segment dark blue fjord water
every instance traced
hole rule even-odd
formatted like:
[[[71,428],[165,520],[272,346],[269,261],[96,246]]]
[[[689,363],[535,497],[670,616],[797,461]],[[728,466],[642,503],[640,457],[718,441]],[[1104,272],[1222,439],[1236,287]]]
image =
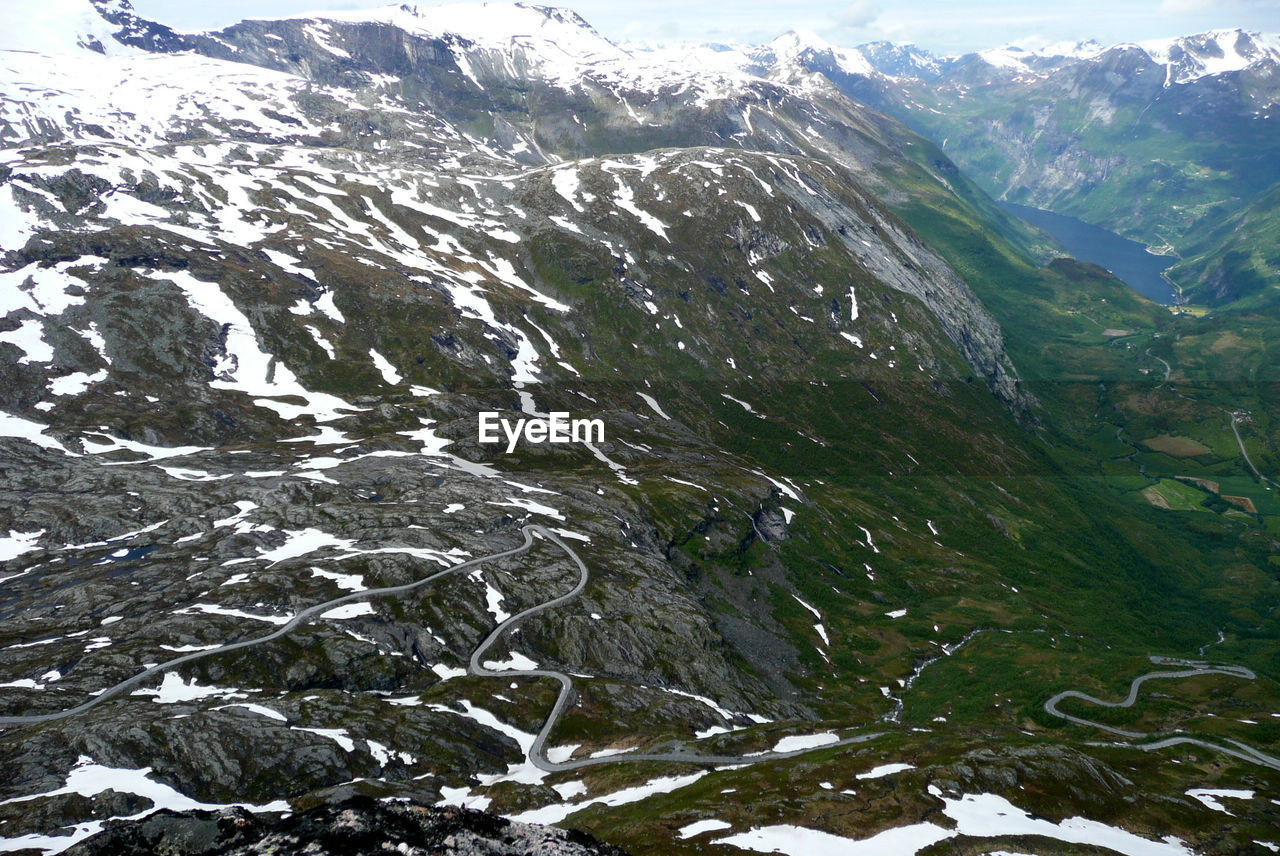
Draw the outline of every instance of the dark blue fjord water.
[[[1049,233],[1074,258],[1102,266],[1142,295],[1161,304],[1170,305],[1176,302],[1176,291],[1161,273],[1171,265],[1171,258],[1150,254],[1143,244],[1124,238],[1115,233],[1072,217],[1026,206],[1001,202],[1002,208]]]

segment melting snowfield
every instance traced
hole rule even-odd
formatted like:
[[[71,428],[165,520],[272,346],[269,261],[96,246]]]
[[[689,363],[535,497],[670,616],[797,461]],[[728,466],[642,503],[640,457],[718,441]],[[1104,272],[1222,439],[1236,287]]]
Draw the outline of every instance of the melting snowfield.
[[[0,838],[0,852],[12,852],[30,849],[42,850],[46,854],[61,853],[76,843],[100,831],[108,820],[143,818],[163,809],[177,811],[222,809],[229,805],[201,803],[186,796],[171,787],[151,778],[151,768],[133,769],[112,768],[95,763],[89,756],[81,756],[76,765],[68,774],[63,786],[48,792],[15,798],[0,803],[4,806],[49,797],[73,794],[91,798],[108,790],[138,796],[150,801],[151,806],[133,815],[81,823],[69,828],[67,834],[57,835],[30,834],[12,838]],[[287,812],[291,809],[286,801],[280,800],[265,805],[233,804],[255,812]]]
[[[955,799],[944,796],[938,788],[930,786],[929,793],[945,802],[943,813],[955,822],[955,829],[948,829],[934,823],[924,822],[886,830],[864,839],[852,839],[813,829],[791,825],[764,826],[716,839],[714,843],[729,844],[742,849],[793,856],[911,856],[938,842],[957,837],[989,838],[1007,836],[1038,836],[1066,843],[1099,847],[1127,856],[1194,856],[1193,852],[1177,839],[1151,840],[1109,825],[1079,817],[1068,818],[1059,823],[1033,817],[1004,798],[993,794],[964,795]]]

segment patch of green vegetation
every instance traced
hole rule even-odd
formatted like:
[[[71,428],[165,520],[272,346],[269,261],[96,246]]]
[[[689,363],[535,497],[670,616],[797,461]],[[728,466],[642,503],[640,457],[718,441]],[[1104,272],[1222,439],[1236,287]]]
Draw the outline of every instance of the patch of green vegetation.
[[[1155,507],[1178,511],[1202,511],[1209,510],[1204,506],[1208,500],[1205,492],[1180,482],[1168,479],[1163,479],[1156,484],[1142,490],[1143,497]]]
[[[986,192],[1074,216],[1159,246],[1175,245],[1183,260],[1171,275],[1186,288],[1216,304],[1274,302],[1278,293],[1271,285],[1277,242],[1277,177],[1274,140],[1254,113],[1230,98],[1212,103],[1197,99],[1196,87],[1153,101],[1136,93],[1109,92],[1104,96],[1088,84],[1063,90],[1061,80],[1050,77],[1038,82],[967,86],[929,84],[913,88],[908,102],[890,101],[889,108],[926,136],[947,142],[947,149]],[[1069,163],[1081,177],[1067,186],[1061,181],[1061,164]],[[931,109],[905,109],[916,101]]]
[[[1280,267],[1280,217],[1276,213],[1280,208],[1280,182],[1254,199],[1248,206],[1196,237],[1182,253],[1183,259],[1171,270],[1171,276],[1188,285],[1187,292],[1193,300],[1215,307],[1225,307],[1233,311],[1264,311],[1280,304],[1280,284],[1276,279],[1276,272]]]

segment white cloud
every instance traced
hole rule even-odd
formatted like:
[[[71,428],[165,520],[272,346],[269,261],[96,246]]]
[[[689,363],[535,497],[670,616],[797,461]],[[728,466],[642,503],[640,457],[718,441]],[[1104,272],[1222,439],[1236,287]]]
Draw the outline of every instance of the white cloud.
[[[1239,5],[1231,0],[1162,0],[1158,12],[1162,14],[1189,14],[1212,11],[1219,11]]]
[[[878,4],[872,0],[855,0],[851,4],[833,15],[834,21],[837,26],[850,29],[864,28],[875,22],[880,16],[881,10]]]
[[[1183,35],[1206,29],[1238,27],[1273,32],[1280,17],[1280,0],[1077,0],[1073,3],[1033,3],[1022,0],[832,0],[690,0],[534,0],[543,4],[572,7],[606,37],[627,40],[766,42],[788,30],[812,30],[832,42],[848,46],[875,38],[914,43],[937,53],[960,53],[1010,43],[1035,43],[1033,35],[1052,42],[1093,38],[1103,43],[1132,42]],[[324,6],[350,8],[385,5],[389,0],[222,0],[216,4],[200,0],[132,0],[137,12],[184,30],[227,26],[245,16],[265,17],[310,12]],[[446,0],[407,0],[429,6]]]

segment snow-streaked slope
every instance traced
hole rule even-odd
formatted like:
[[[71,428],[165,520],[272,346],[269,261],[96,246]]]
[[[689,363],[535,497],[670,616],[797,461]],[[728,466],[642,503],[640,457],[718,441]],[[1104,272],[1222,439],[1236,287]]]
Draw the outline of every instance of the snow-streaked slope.
[[[1045,57],[1065,57],[1079,59],[1089,59],[1097,56],[1106,50],[1106,46],[1095,40],[1090,39],[1081,41],[1061,41],[1050,44],[1035,52],[1039,55]]]
[[[974,55],[994,68],[1009,73],[1042,75],[1079,63],[1097,61],[1118,50],[1140,50],[1153,62],[1166,67],[1166,86],[1191,83],[1208,76],[1239,71],[1265,64],[1280,64],[1280,35],[1234,29],[1209,31],[1187,36],[1105,46],[1095,41],[1059,42],[1034,50],[1008,45],[980,51]]]
[[[1025,50],[1016,46],[1006,46],[979,51],[977,55],[994,68],[1024,71],[1028,70],[1026,64],[1027,60],[1036,56],[1035,52]]]
[[[865,56],[857,50],[837,47],[825,41],[815,34],[803,31],[789,31],[756,51],[756,56],[761,59],[771,58],[774,65],[789,65],[817,59],[827,61],[844,73],[870,75],[875,73],[875,69]]]
[[[716,839],[713,843],[730,844],[740,849],[800,856],[914,856],[929,846],[958,835],[974,838],[991,838],[1003,836],[1030,836],[1092,847],[1129,856],[1192,856],[1192,851],[1175,837],[1153,840],[1104,823],[1081,817],[1070,817],[1058,823],[1035,817],[1001,797],[990,793],[962,795],[958,798],[947,797],[935,786],[929,786],[929,794],[945,802],[942,813],[956,825],[952,830],[932,822],[924,822],[888,829],[863,839],[850,839],[814,829],[789,825],[766,826]]]
[[[371,9],[311,13],[296,17],[326,21],[382,23],[397,27],[411,34],[430,37],[453,36],[467,41],[477,48],[501,51],[523,48],[531,51],[547,64],[543,71],[548,77],[573,74],[577,65],[609,61],[625,61],[629,55],[600,34],[578,15],[570,10],[515,3],[458,3],[437,6],[393,5]]]
[[[85,0],[5,0],[0,5],[0,51],[16,50],[53,54],[78,53],[87,49],[116,54],[137,52],[121,44],[113,37],[119,28],[108,22]],[[118,6],[118,0],[114,0],[108,6]]]
[[[1280,63],[1280,35],[1233,30],[1218,30],[1172,39],[1145,41],[1138,44],[1155,62],[1166,65],[1169,70],[1168,79],[1174,83],[1187,83],[1207,76],[1243,70],[1257,63],[1267,62]]]
[[[329,42],[329,25],[370,23],[394,26],[414,36],[445,41],[463,74],[482,87],[494,78],[533,77],[571,90],[590,83],[614,90],[623,88],[651,92],[670,86],[705,93],[710,97],[725,97],[752,77],[737,63],[689,63],[687,57],[645,51],[631,52],[608,40],[571,10],[516,3],[462,3],[437,6],[395,5],[366,10],[311,13],[298,18],[316,22],[308,31],[318,43],[340,51]]]
[[[226,117],[235,117],[242,128],[284,137],[297,135],[305,119],[289,100],[306,86],[306,81],[280,72],[188,54],[169,55],[140,53],[126,56],[106,56],[81,48],[65,54],[51,53],[34,54],[0,51],[0,86],[7,95],[0,103],[0,121],[13,124],[6,137],[26,128],[47,136],[54,127],[69,135],[146,147],[171,139],[210,133]],[[109,131],[109,136],[94,132],[93,127]]]

